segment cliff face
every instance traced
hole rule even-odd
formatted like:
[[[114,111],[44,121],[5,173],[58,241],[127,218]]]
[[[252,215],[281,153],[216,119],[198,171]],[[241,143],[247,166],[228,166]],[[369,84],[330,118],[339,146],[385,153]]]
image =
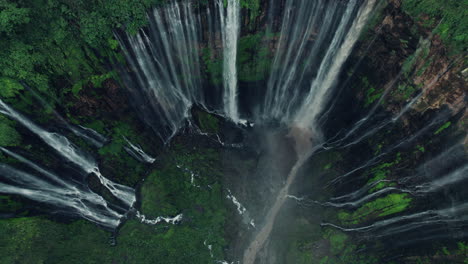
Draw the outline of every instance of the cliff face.
[[[391,0],[381,11],[381,15],[375,19],[374,23],[359,44],[354,53],[354,61],[362,60],[362,67],[357,70],[357,76],[354,80],[354,84],[360,87],[357,91],[357,98],[367,106],[377,102],[377,95],[381,95],[388,89],[389,93],[383,103],[384,108],[394,114],[398,113],[414,99],[410,107],[418,113],[410,113],[414,115],[422,115],[430,110],[440,110],[446,106],[453,116],[460,114],[462,122],[459,122],[460,129],[466,129],[463,125],[467,119],[466,109],[467,93],[466,85],[467,79],[466,61],[463,54],[453,54],[447,44],[443,42],[438,34],[432,33],[432,26],[427,26],[425,20],[429,20],[428,15],[422,15],[422,19],[418,20],[402,11],[402,2],[398,0]],[[362,77],[366,77],[370,84],[362,82]],[[375,91],[369,93],[369,86],[373,87]]]
[[[65,251],[64,256],[69,256],[68,250],[77,254],[76,263],[82,263],[83,254],[92,262],[104,257],[106,261],[143,263],[160,259],[164,256],[180,255],[188,258],[204,252],[198,261],[191,259],[184,262],[209,263],[215,257],[221,259],[227,254],[232,261],[239,257],[233,247],[242,250],[252,231],[248,217],[262,217],[263,202],[248,194],[247,189],[252,188],[254,194],[264,187],[265,198],[277,187],[273,177],[280,179],[288,171],[280,171],[276,177],[262,171],[262,166],[270,168],[273,159],[262,158],[257,135],[242,139],[249,131],[237,131],[233,125],[199,109],[193,109],[193,119],[203,133],[192,127],[173,138],[170,146],[163,146],[154,134],[137,117],[126,96],[124,87],[114,78],[105,78],[98,89],[90,80],[75,94],[69,88],[57,110],[71,122],[92,128],[110,139],[104,147],[98,149],[75,137],[69,132],[55,127],[60,121],[53,118],[44,126],[65,134],[80,146],[93,154],[99,161],[102,173],[117,182],[133,186],[141,185],[142,212],[152,217],[183,212],[191,228],[185,222],[165,232],[151,227],[142,227],[134,220],[125,223],[115,251],[106,244],[108,233],[96,232],[94,226],[77,227],[72,236],[81,239],[79,235],[96,234],[78,250],[73,239],[65,249],[55,249],[62,243],[58,240],[44,250],[41,245],[50,237],[47,233],[51,226],[59,226],[57,233],[65,234],[70,226],[24,217],[18,224],[20,228],[38,225],[33,221],[38,221],[43,234],[31,235],[32,246],[15,245],[5,238],[12,247],[3,256],[16,256],[15,252],[27,252],[32,247],[37,254],[52,251]],[[386,117],[405,112],[394,127],[360,142],[355,149],[341,149],[321,152],[304,167],[304,175],[292,190],[321,201],[335,195],[353,192],[369,183],[376,186],[363,195],[371,195],[385,187],[405,189],[398,181],[414,175],[422,164],[440,153],[451,135],[440,133],[450,126],[450,131],[464,137],[464,145],[468,146],[466,98],[468,71],[464,54],[453,54],[440,35],[432,33],[428,15],[419,20],[404,12],[401,0],[390,0],[381,6],[367,31],[356,46],[340,77],[344,83],[346,107],[338,106],[337,116],[350,116],[346,123],[336,122],[338,130],[345,129],[360,116],[370,112],[374,106]],[[414,211],[431,210],[435,200],[414,202],[408,194],[393,193],[355,207],[356,210],[326,209],[318,206],[319,202],[295,197],[303,207],[299,206],[283,217],[277,236],[270,243],[280,249],[263,252],[268,256],[276,256],[278,264],[287,257],[286,263],[387,263],[366,256],[373,248],[361,254],[363,247],[357,247],[363,237],[354,240],[353,235],[320,227],[321,222],[330,221],[351,228],[367,225],[388,217],[398,217],[397,213],[410,214],[409,208]],[[250,8],[243,8],[238,65],[240,89],[254,90],[266,85],[270,66],[279,38],[278,33],[265,37],[270,0],[252,0]],[[220,85],[222,69],[222,39],[218,33],[210,50],[206,41],[199,44],[205,84],[214,90]],[[19,142],[15,150],[41,162],[53,155],[43,146],[35,150],[36,139]],[[148,153],[159,158],[154,165],[139,163],[127,154],[128,143],[124,138],[140,146]],[[425,127],[440,112],[448,113],[433,130],[428,130],[427,135],[392,152],[392,146],[402,143]],[[293,158],[279,139],[272,136],[261,140],[270,142],[279,164]],[[226,190],[232,191],[250,210],[251,215],[239,216],[230,201],[225,202]],[[350,182],[340,182],[330,187],[328,181],[346,174],[377,155],[380,159],[351,175]],[[453,254],[445,258],[428,249],[428,261],[459,261],[466,252],[465,248],[465,253]],[[5,196],[0,195],[0,213],[18,211],[12,202],[5,206],[1,203]],[[410,251],[404,263],[420,263],[419,252]],[[4,220],[0,225],[6,233],[12,233],[19,228]],[[17,207],[21,208],[30,202],[14,195],[12,201],[20,200]],[[246,240],[238,245],[226,245],[223,236],[231,243],[240,237]],[[276,1],[276,8],[271,12],[280,12],[284,6],[284,0]],[[101,193],[97,179],[91,178],[90,186]],[[224,144],[221,140],[229,141],[230,136],[233,142],[244,140],[245,148],[240,144]],[[276,33],[281,23],[280,18],[273,18],[273,28]],[[391,243],[402,239],[388,239],[389,252],[381,255],[392,255]],[[98,253],[87,255],[97,244],[103,248]],[[51,161],[58,170],[62,170],[60,158]],[[177,254],[186,251],[193,242],[190,254]],[[4,157],[0,154],[0,162],[12,162]],[[25,237],[21,232],[11,238]],[[23,233],[35,234],[33,228]],[[389,186],[382,183],[393,181]],[[362,259],[353,259],[353,254]]]

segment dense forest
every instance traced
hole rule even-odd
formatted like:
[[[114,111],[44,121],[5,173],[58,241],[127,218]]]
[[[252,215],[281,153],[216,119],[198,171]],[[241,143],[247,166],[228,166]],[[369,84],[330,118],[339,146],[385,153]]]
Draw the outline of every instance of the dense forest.
[[[136,88],[128,84],[142,79],[128,58],[139,54],[125,46],[135,38],[155,34],[151,10],[162,10],[176,0],[0,0],[0,178],[0,263],[238,263],[254,232],[259,231],[272,200],[270,192],[276,194],[287,179],[274,173],[289,174],[274,166],[284,163],[290,170],[294,153],[291,132],[270,120],[260,125],[253,118],[241,126],[217,109],[219,103],[209,96],[203,103],[194,102],[184,116],[188,116],[169,140],[158,135],[151,123],[160,117],[141,114],[152,109],[133,98]],[[270,241],[256,263],[395,263],[468,263],[467,208],[449,220],[433,216],[418,220],[443,222],[450,237],[429,239],[405,246],[397,235],[370,238],[373,231],[361,233],[359,228],[378,225],[399,216],[414,215],[420,212],[434,212],[451,202],[464,206],[468,198],[466,190],[450,189],[428,196],[417,188],[421,169],[439,171],[431,162],[450,150],[451,155],[440,175],[457,175],[461,187],[465,183],[467,140],[466,96],[468,31],[468,0],[378,0],[367,22],[338,75],[340,90],[332,98],[327,114],[333,117],[321,122],[325,142],[322,149],[305,161],[272,232]],[[290,0],[239,0],[240,27],[234,63],[241,107],[265,96],[259,87],[268,87],[281,61],[275,54],[282,44],[283,17],[274,17]],[[32,174],[39,172],[83,182],[122,215],[117,228],[108,228],[46,200],[35,200],[23,194],[9,191],[5,186],[12,182],[11,167]],[[196,49],[199,60],[200,82],[207,91],[221,91],[226,63],[222,47],[227,45],[222,33],[209,35],[211,21],[205,10],[215,13],[232,4],[232,0],[195,0],[182,2],[193,8],[201,28]],[[62,135],[97,164],[101,173],[112,181],[135,189],[136,203],[128,209],[105,188],[96,173],[83,173],[72,160],[64,159],[59,146],[53,152],[45,139],[6,112],[3,102],[51,133]],[[331,198],[365,190],[366,196],[354,205],[337,206]],[[86,128],[102,136],[102,144],[96,144],[75,131]],[[145,219],[183,215],[181,222],[152,224]],[[350,129],[363,116],[378,111],[373,124]],[[181,32],[187,37],[190,26],[184,19],[170,20],[165,12],[164,26],[173,21],[185,26]],[[251,118],[259,109],[250,105],[244,114]],[[186,81],[187,77],[177,71],[171,78]],[[320,34],[314,31],[308,42],[320,41]],[[149,157],[142,162],[134,147]],[[298,71],[308,67],[307,61],[300,60]],[[302,45],[292,45],[291,49],[300,52]],[[401,239],[417,240],[413,233]],[[337,9],[351,1],[338,1]],[[278,10],[267,11],[278,1]],[[334,135],[346,135],[341,142]],[[461,149],[450,148],[457,141]],[[40,165],[30,167],[24,160]],[[280,131],[278,138],[269,131]],[[406,222],[408,228],[418,223]],[[314,72],[312,80],[321,76]],[[150,49],[148,42],[141,47]]]

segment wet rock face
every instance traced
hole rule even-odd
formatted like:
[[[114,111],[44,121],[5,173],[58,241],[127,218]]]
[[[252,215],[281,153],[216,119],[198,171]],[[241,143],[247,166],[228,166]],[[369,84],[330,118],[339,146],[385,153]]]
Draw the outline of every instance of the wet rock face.
[[[90,84],[83,89],[74,100],[75,103],[72,109],[77,115],[84,116],[94,117],[103,112],[116,115],[125,111],[128,109],[127,101],[124,90],[119,85],[116,80],[108,79],[103,84],[103,88],[98,88],[94,87]]]
[[[463,75],[463,60],[461,55],[450,55],[447,46],[443,43],[438,35],[433,35],[430,28],[422,24],[430,18],[422,16],[422,20],[417,21],[402,11],[400,0],[391,0],[382,13],[383,19],[371,29],[365,40],[361,42],[355,53],[355,57],[362,57],[368,69],[363,70],[370,79],[374,78],[380,87],[386,87],[393,86],[384,108],[393,113],[398,113],[407,102],[408,98],[415,95],[419,90],[423,93],[413,107],[420,113],[424,113],[429,109],[438,110],[446,104],[454,115],[466,108],[466,85],[467,77]],[[415,91],[409,91],[406,96],[400,96],[394,92],[399,87],[407,86]],[[357,98],[363,98],[365,94],[357,94]],[[371,45],[371,49],[365,49]]]
[[[389,4],[383,12],[383,21],[373,27],[371,36],[361,44],[359,49],[355,52],[368,58],[376,71],[375,75],[388,80],[395,78],[400,71],[401,65],[405,58],[415,52],[418,43],[418,39],[410,30],[414,23],[410,17],[403,13],[393,4]],[[370,43],[370,41],[374,41],[370,50],[364,50]]]
[[[455,113],[461,110],[466,104],[466,88],[465,86],[467,79],[463,77],[462,73],[463,69],[462,58],[457,56],[453,57],[447,56],[447,51],[445,46],[441,41],[439,36],[434,36],[432,40],[428,58],[415,66],[421,71],[419,75],[413,76],[413,80],[416,85],[426,87],[421,101],[430,109],[438,109],[444,105],[448,105],[451,110]],[[425,64],[429,62],[429,66],[425,66]]]

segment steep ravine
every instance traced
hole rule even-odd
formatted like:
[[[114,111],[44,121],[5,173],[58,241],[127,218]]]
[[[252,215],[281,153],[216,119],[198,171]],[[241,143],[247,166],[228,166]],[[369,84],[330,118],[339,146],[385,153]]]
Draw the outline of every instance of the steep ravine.
[[[92,224],[67,208],[47,201],[39,202],[0,191],[0,235],[0,256],[0,263],[265,263],[373,264],[378,263],[465,263],[468,258],[466,190],[467,175],[466,49],[458,50],[436,29],[440,18],[421,13],[417,16],[400,0],[381,1],[336,78],[337,85],[317,116],[320,132],[288,127],[279,117],[279,107],[268,112],[255,103],[263,100],[268,86],[277,81],[297,85],[284,76],[297,74],[281,64],[294,65],[294,59],[274,61],[281,38],[283,18],[280,14],[289,1],[283,0],[240,1],[240,25],[236,59],[227,64],[238,72],[229,85],[237,84],[238,116],[223,113],[223,41],[231,41],[221,34],[222,25],[217,23],[222,5],[215,1],[201,1],[193,6],[164,4],[160,8],[169,7],[164,21],[151,20],[156,13],[150,8],[150,21],[138,35],[134,27],[142,26],[150,5],[160,6],[159,1],[137,1],[128,9],[117,3],[118,8],[75,21],[77,14],[92,13],[81,5],[59,1],[55,10],[64,10],[64,23],[70,23],[71,32],[82,30],[91,36],[88,20],[101,27],[120,27],[104,37],[105,47],[90,47],[92,38],[82,42],[60,44],[60,37],[53,43],[65,53],[62,63],[54,56],[56,67],[35,66],[34,70],[51,79],[49,91],[40,88],[38,79],[18,79],[0,68],[0,98],[48,131],[58,133],[95,159],[101,174],[116,183],[135,188],[137,202],[130,211],[100,183],[100,178],[82,171],[18,122],[0,115],[0,146],[23,156],[46,170],[75,184],[83,179],[90,192],[104,198],[110,209],[123,214],[118,228]],[[151,40],[140,46],[141,50],[148,49],[164,33],[178,39],[194,29],[189,46],[181,46],[174,63],[164,62],[161,69],[181,66],[177,60],[188,59],[184,69],[171,76],[158,72],[166,82],[166,92],[189,99],[168,106],[172,109],[180,108],[172,123],[152,112],[159,104],[149,105],[154,91],[142,94],[135,101],[134,91],[154,85],[140,69],[151,61],[128,61],[136,49],[125,45],[147,34]],[[12,182],[3,173],[9,166],[33,175],[37,172],[4,152],[0,152],[0,184]],[[102,146],[74,132],[68,126],[89,128],[103,135]],[[193,9],[193,17],[180,20],[167,18],[177,7]],[[200,92],[179,94],[174,79],[200,87]],[[312,37],[300,43],[309,48],[320,38],[319,31],[309,28]],[[337,7],[343,13],[348,1],[329,2],[316,0],[328,8]],[[152,32],[171,21],[183,21],[182,27]],[[200,76],[193,74],[190,58],[198,53]],[[294,18],[301,21],[313,21],[305,8]],[[70,71],[83,71],[76,75],[59,72],[63,65],[73,66]],[[129,150],[133,146],[147,154],[148,162]],[[12,35],[32,31],[22,28],[5,33],[9,42]],[[170,46],[156,57],[166,59],[175,47]],[[302,51],[297,43],[288,54]],[[316,52],[323,57],[326,49],[324,45]],[[298,71],[307,68],[307,63],[299,64]],[[213,17],[205,17],[207,5]],[[292,30],[304,30],[289,22]],[[29,25],[26,20],[11,25]],[[304,78],[301,89],[310,86]],[[262,124],[263,117],[275,117]],[[128,17],[134,22],[118,21]],[[186,109],[191,99],[195,103]],[[324,44],[332,38],[324,37]]]

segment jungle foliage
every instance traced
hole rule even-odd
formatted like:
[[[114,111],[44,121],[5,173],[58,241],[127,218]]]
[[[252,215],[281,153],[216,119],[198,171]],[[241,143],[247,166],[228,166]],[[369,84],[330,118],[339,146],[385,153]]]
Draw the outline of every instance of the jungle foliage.
[[[146,23],[146,10],[152,5],[157,4],[161,0],[106,0],[102,1],[80,0],[58,0],[54,1],[42,0],[0,0],[0,65],[0,77],[3,85],[0,96],[4,97],[12,94],[15,90],[10,87],[5,88],[5,80],[11,80],[22,81],[44,93],[55,98],[59,98],[68,92],[67,88],[89,79],[94,75],[108,73],[102,66],[104,61],[97,56],[104,56],[118,47],[118,42],[114,38],[113,31],[119,29],[134,33]]]
[[[429,28],[434,28],[434,32],[440,35],[443,41],[444,41],[448,44],[457,52],[465,51],[468,46],[468,0],[449,0],[445,1],[433,0],[404,0],[402,3],[402,8],[412,16],[417,18],[425,26]]]

